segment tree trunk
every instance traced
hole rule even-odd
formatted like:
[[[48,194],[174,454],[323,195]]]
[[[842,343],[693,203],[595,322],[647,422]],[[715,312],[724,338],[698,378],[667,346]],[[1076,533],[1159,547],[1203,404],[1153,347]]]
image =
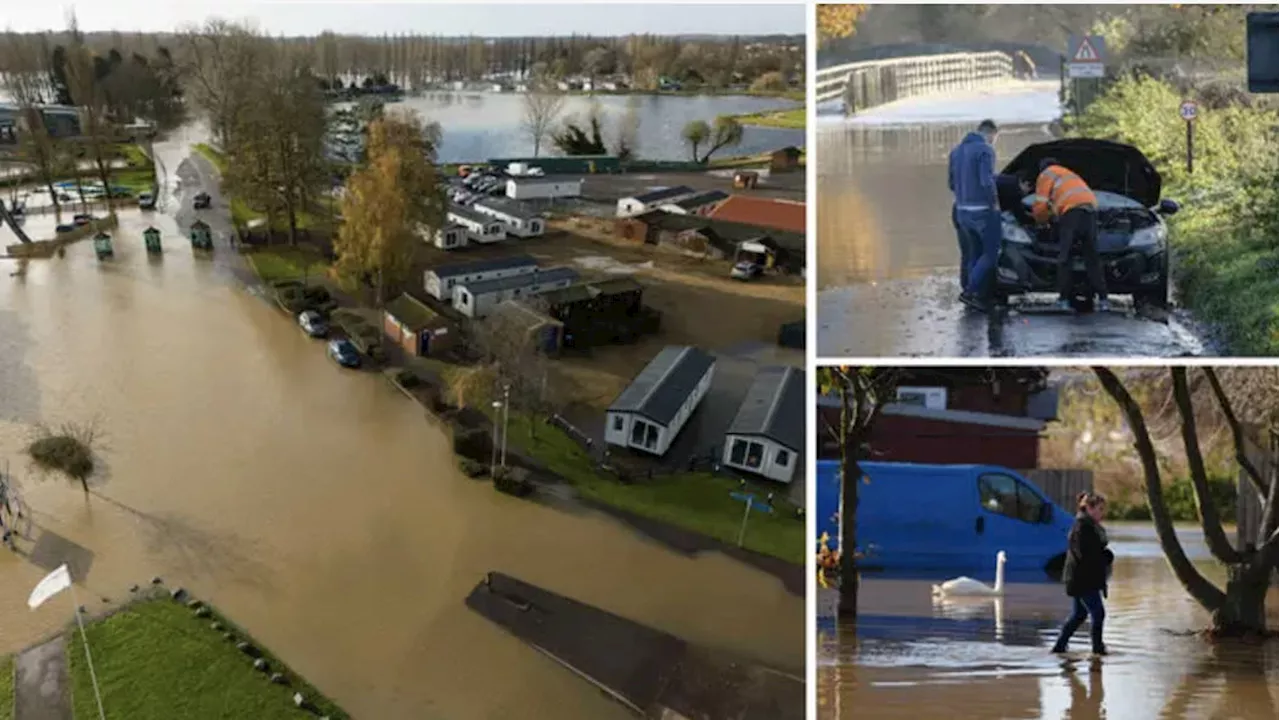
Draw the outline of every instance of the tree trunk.
[[[838,613],[839,618],[856,619],[859,581],[856,557],[858,492],[861,473],[854,456],[857,447],[850,442],[849,431],[852,420],[850,389],[847,382],[842,382],[840,390],[841,404],[841,426],[839,432],[839,448],[841,459],[840,556],[840,581]]]
[[[1185,367],[1175,367],[1171,369],[1174,401],[1182,420],[1181,426],[1183,442],[1198,512],[1206,543],[1214,557],[1222,563],[1229,565],[1241,562],[1242,558],[1227,538],[1221,519],[1210,492],[1198,436],[1194,411]]]
[[[28,244],[32,242],[30,238],[9,211],[3,200],[4,199],[0,199],[0,220],[7,224],[21,243]]]
[[[1228,576],[1224,601],[1212,614],[1214,634],[1223,637],[1237,637],[1253,634],[1265,634],[1267,630],[1266,598],[1270,587],[1270,573],[1258,571],[1255,563],[1239,563],[1228,566]]]

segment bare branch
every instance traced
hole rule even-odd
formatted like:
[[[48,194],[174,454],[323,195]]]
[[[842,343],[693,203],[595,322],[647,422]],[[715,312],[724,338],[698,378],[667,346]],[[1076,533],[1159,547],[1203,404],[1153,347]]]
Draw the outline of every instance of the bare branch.
[[[1243,429],[1225,392],[1214,368],[1205,366],[1202,370],[1208,379],[1221,411],[1231,430],[1237,461],[1240,467],[1244,469],[1257,493],[1260,500],[1265,500],[1268,490],[1261,474],[1248,457]]]
[[[1196,425],[1195,414],[1187,381],[1186,367],[1171,367],[1173,398],[1181,418],[1182,436],[1188,463],[1189,471],[1203,533],[1211,553],[1221,562],[1231,564],[1241,562],[1242,558],[1229,541],[1223,528],[1218,509],[1214,504],[1210,493]]]

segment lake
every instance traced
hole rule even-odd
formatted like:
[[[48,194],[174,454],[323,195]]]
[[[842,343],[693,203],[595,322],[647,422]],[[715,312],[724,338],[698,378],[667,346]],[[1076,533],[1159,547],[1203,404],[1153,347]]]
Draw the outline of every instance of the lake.
[[[783,99],[746,96],[605,95],[596,97],[572,96],[568,98],[558,126],[573,116],[585,121],[592,101],[598,101],[603,110],[605,141],[612,146],[630,99],[638,103],[639,126],[637,155],[646,159],[689,160],[689,149],[681,133],[687,123],[700,119],[712,124],[718,115],[736,115],[796,107],[797,103]],[[521,94],[435,92],[408,97],[387,107],[406,107],[416,111],[429,121],[439,123],[443,131],[443,140],[438,156],[441,162],[468,162],[503,157],[517,157],[533,155],[533,142],[523,127],[524,108]],[[756,154],[791,145],[804,147],[805,130],[747,126],[740,145],[718,151],[717,157]],[[544,141],[540,154],[557,155],[549,141]]]

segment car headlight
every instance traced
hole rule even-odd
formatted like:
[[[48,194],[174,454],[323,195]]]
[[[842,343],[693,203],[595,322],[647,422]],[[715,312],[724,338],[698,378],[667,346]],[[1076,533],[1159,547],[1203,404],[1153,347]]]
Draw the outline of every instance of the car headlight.
[[[1002,239],[1007,242],[1029,245],[1033,243],[1031,235],[1022,227],[1015,222],[1002,223]]]
[[[1164,225],[1154,225],[1135,231],[1132,235],[1129,244],[1131,248],[1148,247],[1162,247],[1166,241],[1166,231]]]

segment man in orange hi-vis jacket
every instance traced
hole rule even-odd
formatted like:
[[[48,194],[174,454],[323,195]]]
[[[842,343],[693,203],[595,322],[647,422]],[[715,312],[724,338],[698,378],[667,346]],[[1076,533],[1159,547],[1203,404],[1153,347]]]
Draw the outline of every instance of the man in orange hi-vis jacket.
[[[1052,220],[1056,220],[1059,248],[1058,271],[1059,309],[1071,311],[1072,281],[1071,257],[1073,248],[1078,245],[1083,256],[1092,293],[1098,298],[1096,310],[1105,311],[1109,309],[1105,280],[1097,245],[1097,199],[1084,180],[1053,158],[1041,160],[1031,214],[1039,224],[1047,224]]]

